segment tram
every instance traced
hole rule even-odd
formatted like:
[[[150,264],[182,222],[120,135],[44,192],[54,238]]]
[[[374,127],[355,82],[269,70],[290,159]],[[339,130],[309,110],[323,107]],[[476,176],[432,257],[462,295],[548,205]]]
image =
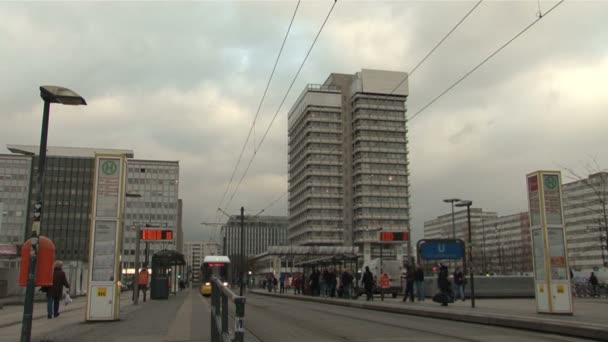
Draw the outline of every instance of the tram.
[[[228,256],[205,256],[201,268],[201,276],[202,274],[200,291],[203,296],[210,296],[212,291],[211,280],[214,277],[218,278],[219,280],[223,282],[225,286],[228,286],[229,272],[230,264],[230,260]]]

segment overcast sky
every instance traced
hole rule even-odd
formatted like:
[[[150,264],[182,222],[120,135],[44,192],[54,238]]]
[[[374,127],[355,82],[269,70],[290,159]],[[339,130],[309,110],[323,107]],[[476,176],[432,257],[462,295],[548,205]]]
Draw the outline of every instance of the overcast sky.
[[[0,3],[0,143],[5,152],[5,144],[39,144],[42,104],[38,94],[38,85],[53,84],[73,88],[87,99],[88,107],[52,107],[48,145],[134,149],[136,158],[180,160],[180,197],[184,199],[184,227],[187,239],[214,235],[211,227],[204,228],[198,223],[217,221],[216,209],[224,192],[250,126],[297,1],[219,2],[134,2]],[[580,169],[593,155],[601,166],[608,166],[608,86],[608,1],[566,1],[474,74],[409,123],[412,223],[416,238],[422,237],[423,222],[449,211],[442,198],[457,197],[473,200],[475,206],[506,215],[527,209],[524,174],[539,169],[556,169],[563,165]],[[227,212],[236,214],[242,204],[253,215],[287,190],[287,112],[306,83],[322,83],[331,72],[354,73],[363,68],[409,71],[446,34],[475,3],[466,1],[356,1],[339,1],[305,66]],[[411,115],[537,17],[538,1],[485,1],[411,78],[407,115]],[[303,1],[252,138],[258,143],[333,1]],[[267,210],[266,214],[287,215],[286,197]],[[253,144],[247,148],[237,179],[253,153]],[[541,11],[551,8],[557,1],[540,1]]]

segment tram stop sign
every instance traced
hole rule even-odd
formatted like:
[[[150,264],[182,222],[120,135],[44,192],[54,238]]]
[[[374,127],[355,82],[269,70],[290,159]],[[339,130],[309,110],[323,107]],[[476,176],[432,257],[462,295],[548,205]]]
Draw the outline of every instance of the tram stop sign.
[[[457,239],[423,239],[418,242],[417,245],[420,257],[425,260],[436,260],[459,259],[464,258],[465,252],[465,245],[464,241]]]

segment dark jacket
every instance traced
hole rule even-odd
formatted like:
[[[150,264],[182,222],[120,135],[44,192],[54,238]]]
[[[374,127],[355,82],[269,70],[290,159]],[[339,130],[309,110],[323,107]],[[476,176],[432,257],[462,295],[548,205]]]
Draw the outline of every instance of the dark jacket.
[[[420,268],[416,268],[415,273],[415,281],[424,281],[424,273],[423,269],[419,267]]]
[[[465,284],[466,278],[465,280],[464,274],[462,271],[458,271],[453,274],[454,278],[454,283],[457,285],[461,285]]]
[[[53,274],[53,284],[50,289],[49,294],[52,298],[57,299],[61,299],[63,295],[63,288],[64,286],[69,289],[70,287],[65,274],[61,268],[55,268]]]
[[[442,293],[449,293],[450,291],[450,283],[448,279],[448,271],[447,267],[443,266],[440,269],[438,276],[438,287]]]
[[[365,287],[373,287],[374,283],[374,281],[372,273],[370,271],[366,271],[363,276],[363,277],[362,281]]]

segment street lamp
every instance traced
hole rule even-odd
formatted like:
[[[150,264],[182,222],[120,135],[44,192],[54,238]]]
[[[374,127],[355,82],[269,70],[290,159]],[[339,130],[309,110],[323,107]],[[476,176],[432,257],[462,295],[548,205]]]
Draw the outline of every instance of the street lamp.
[[[471,285],[471,307],[474,308],[475,306],[474,279],[472,251],[473,245],[472,241],[471,226],[471,221],[470,206],[472,205],[472,201],[466,200],[462,200],[455,204],[458,207],[467,207],[468,234],[469,264],[469,270]]]
[[[444,199],[443,201],[446,203],[451,203],[452,213],[452,238],[455,239],[456,239],[455,230],[455,217],[454,206],[456,202],[460,202],[462,200],[455,198],[452,198],[448,199]]]
[[[35,278],[37,262],[38,242],[38,238],[43,205],[43,197],[45,168],[47,144],[50,104],[55,103],[67,105],[86,105],[86,101],[82,97],[72,90],[62,87],[54,86],[40,86],[40,95],[44,102],[40,149],[39,155],[38,176],[38,182],[36,186],[36,202],[34,205],[31,241],[31,250],[29,259],[28,276],[24,305],[21,336],[21,342],[29,342],[31,337],[35,283]]]
[[[134,272],[133,283],[133,304],[138,306],[139,292],[139,282],[138,278],[139,272],[139,264],[140,244],[140,240],[141,236],[140,229],[141,229],[139,224],[135,224],[135,233],[136,237],[135,248]],[[125,197],[132,198],[141,198],[142,196],[141,194],[133,193],[125,193]]]

